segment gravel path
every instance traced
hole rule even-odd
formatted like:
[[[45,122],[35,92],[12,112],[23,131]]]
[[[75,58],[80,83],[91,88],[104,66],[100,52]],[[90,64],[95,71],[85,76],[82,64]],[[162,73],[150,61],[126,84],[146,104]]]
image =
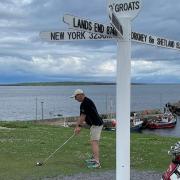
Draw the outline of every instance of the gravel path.
[[[84,174],[80,173],[75,175],[62,177],[62,176],[48,178],[42,179],[45,180],[114,180],[116,179],[115,170],[114,171],[110,171],[95,173]],[[160,180],[161,176],[161,173],[153,172],[144,172],[133,170],[131,170],[131,180]]]

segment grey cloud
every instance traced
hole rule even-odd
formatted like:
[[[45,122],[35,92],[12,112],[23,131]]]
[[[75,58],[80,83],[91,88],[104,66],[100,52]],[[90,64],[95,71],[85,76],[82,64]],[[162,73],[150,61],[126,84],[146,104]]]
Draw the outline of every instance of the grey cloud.
[[[0,10],[1,14],[0,21],[0,62],[2,66],[0,69],[7,73],[12,73],[12,76],[18,75],[35,78],[44,80],[46,78],[50,80],[65,79],[73,79],[74,76],[77,79],[100,77],[109,80],[115,78],[115,63],[117,50],[116,41],[97,41],[52,43],[42,42],[39,37],[39,31],[48,31],[57,29],[67,30],[68,26],[62,22],[62,18],[65,13],[69,13],[78,16],[99,22],[106,23],[108,18],[106,10],[106,1],[100,0],[85,1],[79,0],[74,1],[70,0],[63,1],[61,0],[37,0],[29,1],[7,0],[0,3]],[[173,0],[173,3],[168,0],[152,1],[144,0],[144,6],[141,12],[132,23],[132,30],[176,40],[179,40],[179,24],[180,18],[178,15],[180,7],[179,0]],[[168,72],[164,70],[164,76],[169,75],[176,74],[178,81],[179,59],[180,55],[178,51],[169,50],[132,43],[132,59],[136,64],[140,58],[147,62],[155,61],[151,68],[139,69],[137,65],[132,76],[138,79],[147,80],[160,74],[163,79],[163,68],[156,64],[160,62],[162,67],[168,67],[166,62],[170,61],[169,68],[172,69]],[[69,65],[72,65],[71,71],[67,69]],[[9,11],[5,11],[5,7],[10,7]]]

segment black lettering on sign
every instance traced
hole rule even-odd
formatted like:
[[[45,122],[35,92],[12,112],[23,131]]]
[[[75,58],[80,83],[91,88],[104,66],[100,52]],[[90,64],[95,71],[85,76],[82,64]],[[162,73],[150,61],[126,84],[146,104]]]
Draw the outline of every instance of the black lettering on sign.
[[[64,32],[51,32],[51,40],[64,40]]]
[[[112,37],[106,35],[102,35],[102,33],[99,39],[112,39]]]
[[[133,39],[137,41],[146,42],[147,40],[147,35],[143,34],[135,33],[137,32],[132,32],[131,35],[131,39]]]
[[[131,2],[133,3],[129,3],[128,10],[133,10],[134,8],[134,3],[136,2]]]
[[[89,39],[94,39],[96,40],[101,39],[112,39],[112,37],[101,34],[91,33],[89,37]]]
[[[119,12],[123,11],[123,4],[116,4],[115,7],[115,12]]]
[[[107,26],[106,32],[107,31],[106,33],[109,35],[113,35],[117,36],[117,32],[115,28],[111,26]]]
[[[135,32],[131,32],[131,39],[132,39],[136,40],[135,35],[137,34]]]
[[[128,3],[124,3],[123,6],[123,11],[125,11],[129,10],[129,8]]]
[[[94,23],[94,30],[95,32],[104,33],[104,26],[102,24]]]
[[[86,30],[92,30],[92,22],[86,20],[73,18],[73,27],[75,27]]]
[[[180,42],[176,42],[176,48],[179,49],[180,49]]]
[[[169,39],[168,46],[169,47],[174,48],[175,46],[175,42],[174,41],[170,41]]]
[[[93,33],[91,33],[89,37],[89,39],[93,39]]]
[[[72,39],[76,40],[81,39],[85,39],[85,31],[83,32],[67,32],[69,39],[69,40]]]
[[[136,1],[135,4],[135,9],[139,9],[140,8],[139,1]]]
[[[69,38],[70,39],[75,39],[76,37],[75,38],[75,33],[73,32],[68,32]]]
[[[140,7],[139,1],[131,1],[133,2],[125,3],[115,4],[115,12],[118,12],[131,11],[139,9]]]
[[[85,39],[85,30],[83,33],[81,30],[81,38],[84,39]]]
[[[98,39],[98,34],[94,34],[94,38],[95,40]]]
[[[149,43],[154,44],[154,42],[155,42],[153,37],[151,36],[149,36]]]
[[[157,45],[163,46],[167,46],[167,40],[162,38],[157,38]]]
[[[168,40],[161,38],[157,38],[157,44],[161,46],[173,48],[175,47],[175,42],[174,41]]]
[[[77,34],[77,39],[85,39],[85,35],[84,37],[85,32],[86,31],[82,32],[76,32]]]

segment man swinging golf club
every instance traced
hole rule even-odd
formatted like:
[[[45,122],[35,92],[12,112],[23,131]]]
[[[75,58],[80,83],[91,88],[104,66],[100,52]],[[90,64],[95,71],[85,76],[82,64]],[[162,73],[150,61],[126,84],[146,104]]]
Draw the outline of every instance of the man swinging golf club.
[[[75,134],[79,134],[80,133],[83,122],[86,122],[90,127],[90,137],[92,152],[92,158],[87,160],[86,161],[89,168],[100,168],[99,153],[99,142],[103,125],[103,121],[99,115],[97,111],[96,107],[93,101],[87,97],[85,95],[83,91],[84,90],[78,89],[77,90],[76,89],[71,97],[81,103],[80,106],[80,116],[76,124],[76,126],[74,130]]]

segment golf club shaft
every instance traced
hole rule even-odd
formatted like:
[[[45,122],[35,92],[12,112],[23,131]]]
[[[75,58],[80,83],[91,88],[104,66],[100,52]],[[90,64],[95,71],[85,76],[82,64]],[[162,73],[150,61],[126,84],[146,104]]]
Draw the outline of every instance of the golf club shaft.
[[[50,156],[46,158],[43,163],[44,163],[49,159],[51,158],[49,157],[51,157],[60,149],[71,139],[74,137],[75,133],[70,137],[60,146],[51,154],[50,155]]]

